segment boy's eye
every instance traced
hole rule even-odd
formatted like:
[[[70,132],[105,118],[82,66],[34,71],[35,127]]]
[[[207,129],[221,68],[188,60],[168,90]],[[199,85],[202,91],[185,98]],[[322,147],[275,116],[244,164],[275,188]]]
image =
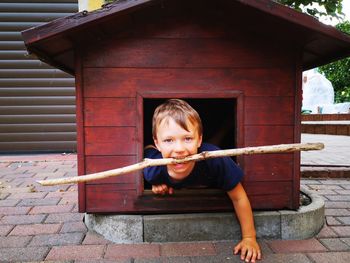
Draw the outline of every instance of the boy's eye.
[[[190,142],[194,139],[191,137],[185,137],[185,140],[186,142]]]
[[[167,143],[171,143],[173,140],[169,138],[170,139],[164,139],[163,142]]]

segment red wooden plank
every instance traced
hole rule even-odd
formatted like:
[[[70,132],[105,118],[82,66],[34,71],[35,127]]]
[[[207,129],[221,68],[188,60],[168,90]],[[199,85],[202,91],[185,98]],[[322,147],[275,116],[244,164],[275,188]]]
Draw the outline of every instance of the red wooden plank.
[[[248,125],[293,125],[295,116],[294,115],[294,97],[283,97],[245,97],[245,124]]]
[[[247,185],[249,181],[255,182],[259,181],[263,182],[274,181],[289,181],[293,180],[294,154],[270,154],[254,155],[244,156],[244,174],[245,172],[244,180]]]
[[[248,96],[294,96],[293,73],[289,68],[281,67],[282,68],[250,69],[143,69],[121,68],[84,68],[84,97],[134,97],[137,90],[142,92],[151,91],[168,93],[174,91],[181,92],[197,91],[200,92],[227,90],[241,90]]]
[[[136,126],[136,112],[135,99],[131,98],[86,98],[84,102],[85,102],[84,119],[85,126]]]
[[[135,201],[137,198],[136,190],[120,190],[121,185],[86,185],[86,204],[87,202],[86,211],[89,212],[121,212],[121,213],[138,211],[135,208]]]
[[[246,67],[251,68],[270,67],[274,67],[278,66],[283,67],[294,64],[294,55],[281,48],[279,49],[270,45],[263,46],[261,42],[253,42],[248,45],[235,40],[225,39],[205,39],[201,38],[179,39],[156,39],[129,38],[125,39],[108,40],[108,43],[102,43],[98,49],[88,50],[84,55],[84,67],[126,67],[147,68],[151,67],[174,68],[230,68],[234,67],[239,68]]]
[[[266,145],[283,144],[294,143],[294,135],[293,126],[279,126],[245,126],[244,131],[245,139],[244,137],[245,146],[261,146]]]
[[[82,71],[82,67],[81,60],[79,56],[77,56],[76,63],[76,84],[75,82],[76,88],[76,113],[77,145],[77,155],[78,175],[82,175],[85,174],[85,164],[84,156],[85,142],[84,137],[83,102],[83,91],[82,78],[83,80]],[[78,192],[79,212],[86,212],[85,186],[84,182],[83,183],[78,184]]]
[[[137,163],[136,156],[133,155],[129,156],[86,156],[86,174],[100,172],[107,170],[115,169],[134,164]],[[138,173],[130,173],[132,174],[127,174],[106,179],[94,181],[87,184],[103,184],[107,183],[126,184],[133,184],[135,190],[136,186],[136,178],[138,175]]]
[[[85,68],[84,71],[84,98],[91,97],[135,97],[136,91],[137,83],[139,79],[138,75],[129,76],[126,74],[120,74],[124,71],[128,71],[128,69],[124,69],[98,68],[93,68],[89,69]]]
[[[136,132],[134,127],[85,127],[85,154],[88,155],[136,155],[136,144],[135,140]]]
[[[187,195],[185,190],[177,190],[173,196],[157,196],[152,194],[148,194],[137,197],[136,191],[119,189],[120,185],[110,184],[106,185],[87,185],[86,195],[87,201],[87,211],[97,213],[102,212],[125,213],[169,213],[200,212],[206,212],[233,211],[232,203],[224,192],[212,192],[210,190],[206,193],[200,189],[196,195],[196,191],[192,190]],[[254,183],[244,184],[247,190],[248,196],[252,203],[253,209],[276,209],[291,208],[291,182],[256,182]]]

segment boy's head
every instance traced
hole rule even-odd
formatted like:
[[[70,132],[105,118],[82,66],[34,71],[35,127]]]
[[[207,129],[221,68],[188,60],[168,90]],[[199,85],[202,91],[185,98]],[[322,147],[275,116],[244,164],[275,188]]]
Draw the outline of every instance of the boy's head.
[[[163,158],[183,158],[197,153],[202,141],[202,126],[200,118],[198,114],[189,104],[182,100],[176,99],[171,99],[156,108],[153,118],[153,125],[152,129],[154,142],[157,148],[161,153]],[[188,176],[194,168],[195,162],[193,161],[180,164],[167,165],[168,174],[175,180],[182,180]]]
[[[152,134],[154,139],[157,139],[157,129],[161,123],[165,122],[169,122],[170,119],[172,119],[180,126],[185,130],[189,132],[188,123],[189,122],[196,127],[199,136],[201,137],[203,133],[202,123],[199,115],[196,110],[191,107],[188,103],[183,100],[179,99],[170,99],[165,102],[157,107],[154,113],[152,123]]]

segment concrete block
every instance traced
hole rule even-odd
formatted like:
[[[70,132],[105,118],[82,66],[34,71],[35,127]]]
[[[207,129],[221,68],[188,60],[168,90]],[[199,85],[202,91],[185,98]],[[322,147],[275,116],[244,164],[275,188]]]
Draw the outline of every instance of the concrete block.
[[[134,243],[143,242],[143,224],[141,215],[109,215],[89,214],[85,214],[85,223],[88,228],[100,234],[110,241],[117,243]]]
[[[305,206],[301,206],[298,211],[291,211],[281,210],[281,229],[282,239],[305,239],[313,237],[321,230],[324,224],[324,217],[325,213],[324,209],[324,202],[320,196],[314,194],[306,189],[303,188],[302,191],[310,197],[312,201],[309,205]]]
[[[280,214],[279,212],[269,211],[263,211],[259,212],[254,212],[254,219],[257,237],[259,238],[276,239],[280,239],[281,237],[281,219]]]
[[[154,215],[144,216],[144,242],[170,242],[193,241],[225,240],[232,239],[239,239],[241,235],[239,225],[233,213],[202,213],[198,214],[184,214],[162,215]]]

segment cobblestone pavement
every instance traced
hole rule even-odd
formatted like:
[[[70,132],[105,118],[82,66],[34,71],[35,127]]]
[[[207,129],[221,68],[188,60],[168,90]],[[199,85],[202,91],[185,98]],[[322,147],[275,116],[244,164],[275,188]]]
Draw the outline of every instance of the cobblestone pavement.
[[[231,248],[236,241],[175,243],[127,244],[113,244],[100,236],[87,230],[83,222],[83,214],[77,212],[77,187],[73,185],[46,187],[39,186],[35,181],[41,179],[76,175],[76,155],[52,155],[8,156],[0,156],[0,262],[38,262],[42,261],[59,262],[189,262],[241,262],[238,256],[233,256]],[[329,262],[346,263],[350,262],[350,180],[344,179],[310,179],[301,181],[303,185],[324,198],[326,207],[325,226],[316,237],[306,240],[259,240],[263,250],[263,262],[295,262],[299,263],[310,262]]]

